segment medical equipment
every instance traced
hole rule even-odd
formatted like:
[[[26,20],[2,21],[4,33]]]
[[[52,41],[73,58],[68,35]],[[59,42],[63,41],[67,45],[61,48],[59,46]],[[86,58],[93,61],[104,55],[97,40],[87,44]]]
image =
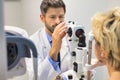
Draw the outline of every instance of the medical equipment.
[[[92,76],[92,72],[90,71],[88,71],[92,69],[91,61],[92,47],[92,41],[93,37],[90,37],[89,42],[89,46],[88,44],[89,48],[87,53],[86,40],[84,29],[84,27],[80,25],[77,25],[75,22],[71,21],[70,21],[68,25],[68,28],[69,26],[67,33],[68,31],[68,40],[70,43],[70,50],[72,57],[72,67],[74,75],[71,75],[71,71],[69,76],[68,74],[68,80],[89,80],[93,80],[91,76]],[[89,76],[89,79],[88,78]]]
[[[26,68],[25,59],[26,57],[29,58],[31,57],[31,53],[32,53],[34,58],[33,62],[34,66],[34,76],[35,80],[37,80],[37,51],[35,46],[32,41],[22,36],[22,34],[20,34],[17,32],[9,30],[10,31],[6,30],[7,47],[7,51],[8,67],[8,78],[12,78],[17,76],[21,76],[21,75],[25,74],[26,70],[25,66]],[[22,59],[22,63],[21,61]]]
[[[71,21],[70,23],[69,21],[68,28],[69,26],[68,31],[68,39],[70,42],[70,46],[71,50],[70,48],[71,52],[70,50],[72,57],[72,67],[74,72],[75,70],[76,74],[76,78],[73,80],[77,80],[81,79],[85,80],[86,76],[86,74],[84,70],[84,68],[86,61],[85,59],[87,58],[87,51],[86,47],[85,36],[84,27],[80,25],[76,25],[75,22]]]

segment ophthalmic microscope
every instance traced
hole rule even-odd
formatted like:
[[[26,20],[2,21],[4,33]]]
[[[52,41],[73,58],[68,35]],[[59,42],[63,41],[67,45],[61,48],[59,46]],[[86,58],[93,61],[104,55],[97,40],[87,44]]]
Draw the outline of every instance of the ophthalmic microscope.
[[[86,47],[86,41],[85,30],[84,32],[85,28],[86,27],[79,25],[78,25],[73,21],[69,21],[67,25],[68,26],[67,35],[67,39],[69,44],[70,50],[69,48],[71,55],[71,63],[72,69],[67,71],[65,74],[65,75],[67,78],[67,80],[94,80],[94,69],[99,66],[100,66],[104,65],[100,62],[94,61],[94,63],[91,62],[93,62],[92,59],[92,46],[94,38],[92,32],[89,33],[88,38],[89,36],[88,40],[88,44]],[[56,80],[64,80],[59,77],[59,74],[57,78],[56,76]]]
[[[95,65],[91,65],[91,61],[92,49],[92,40],[94,39],[92,34],[90,32],[89,36],[88,49],[86,46],[86,41],[85,30],[84,32],[85,27],[80,25],[77,25],[75,22],[71,21],[70,21],[68,25],[68,27],[69,27],[67,32],[68,34],[68,40],[70,44],[70,50],[72,58],[72,69],[74,73],[74,75],[70,74],[69,76],[68,74],[68,80],[94,80],[93,77],[92,71],[91,70],[97,66]]]
[[[68,25],[68,28],[69,26],[67,33],[68,31],[68,40],[70,43],[70,50],[72,58],[72,68],[76,75],[76,79],[75,77],[74,80],[78,80],[81,79],[86,80],[83,78],[87,77],[85,76],[86,74],[84,70],[84,67],[86,62],[87,54],[86,44],[85,40],[86,40],[84,29],[84,27],[79,25],[76,25],[76,23],[72,21],[70,21]],[[67,77],[70,78],[70,77],[71,76]]]

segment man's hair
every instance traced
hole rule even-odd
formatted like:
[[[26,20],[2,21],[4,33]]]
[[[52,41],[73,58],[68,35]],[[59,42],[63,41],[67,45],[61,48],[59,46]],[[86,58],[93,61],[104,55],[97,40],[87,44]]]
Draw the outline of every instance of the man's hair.
[[[40,6],[40,8],[42,15],[46,16],[45,15],[46,13],[49,8],[63,8],[65,13],[66,11],[66,7],[63,1],[64,0],[43,0]]]

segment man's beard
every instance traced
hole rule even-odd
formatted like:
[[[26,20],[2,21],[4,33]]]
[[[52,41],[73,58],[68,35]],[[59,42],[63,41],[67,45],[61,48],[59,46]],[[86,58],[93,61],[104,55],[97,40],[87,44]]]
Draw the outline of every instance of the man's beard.
[[[52,33],[53,33],[55,28],[58,24],[53,25],[51,26],[46,23],[48,22],[45,22],[45,27]]]

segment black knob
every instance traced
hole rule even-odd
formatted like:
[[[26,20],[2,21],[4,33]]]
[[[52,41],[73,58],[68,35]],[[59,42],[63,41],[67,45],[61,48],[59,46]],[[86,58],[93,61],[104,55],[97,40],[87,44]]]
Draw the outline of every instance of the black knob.
[[[73,76],[72,75],[68,75],[68,79],[73,79]]]

